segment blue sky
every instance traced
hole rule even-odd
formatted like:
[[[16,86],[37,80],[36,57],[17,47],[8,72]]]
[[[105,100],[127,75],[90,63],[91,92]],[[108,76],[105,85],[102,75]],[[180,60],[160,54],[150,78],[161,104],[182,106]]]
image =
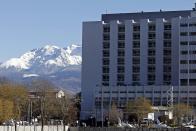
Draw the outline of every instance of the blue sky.
[[[102,14],[106,12],[111,13],[135,12],[142,11],[157,11],[161,9],[164,10],[175,10],[192,9],[196,0],[0,0],[0,62],[4,61],[10,58],[19,56],[25,52],[32,49],[41,47],[47,44],[53,44],[58,46],[65,47],[73,43],[77,44],[81,44],[82,30],[82,21],[100,20]]]

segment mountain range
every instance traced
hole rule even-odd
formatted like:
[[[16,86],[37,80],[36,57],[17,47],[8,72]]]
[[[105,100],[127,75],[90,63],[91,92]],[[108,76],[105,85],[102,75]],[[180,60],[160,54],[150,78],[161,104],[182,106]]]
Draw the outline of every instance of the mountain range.
[[[57,87],[61,89],[64,89],[70,92],[75,93],[80,91],[81,77],[81,66],[82,58],[81,56],[82,52],[81,45],[71,45],[65,48],[63,48],[53,45],[46,45],[45,47],[34,49],[23,54],[23,55],[18,58],[12,58],[4,62],[0,63],[0,76],[2,77],[6,77],[11,80],[19,83],[26,84],[30,83],[32,80],[37,79],[42,79],[47,80],[51,82]]]

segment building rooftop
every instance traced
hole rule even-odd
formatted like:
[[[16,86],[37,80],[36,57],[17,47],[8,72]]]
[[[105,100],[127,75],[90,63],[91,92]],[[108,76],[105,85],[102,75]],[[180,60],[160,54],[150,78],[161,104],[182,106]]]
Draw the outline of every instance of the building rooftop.
[[[106,22],[107,23],[114,20],[124,21],[125,20],[133,20],[138,21],[142,19],[147,19],[154,20],[158,18],[161,18],[170,19],[174,17],[179,17],[179,16],[183,17],[187,17],[190,16],[192,10],[188,10],[174,11],[161,11],[161,10],[158,12],[146,12],[130,13],[125,13],[109,14],[102,14],[102,21]]]

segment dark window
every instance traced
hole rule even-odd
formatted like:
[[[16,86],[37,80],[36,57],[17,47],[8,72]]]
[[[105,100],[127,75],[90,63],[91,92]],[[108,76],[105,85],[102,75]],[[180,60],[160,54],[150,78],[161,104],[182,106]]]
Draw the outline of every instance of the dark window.
[[[109,81],[109,75],[103,75],[102,78],[103,81]]]
[[[148,56],[155,56],[155,50],[149,49],[148,52]]]
[[[104,38],[103,39],[107,41],[108,40],[110,40],[110,38],[109,34],[104,34],[103,36]]]
[[[181,59],[180,64],[187,64],[189,62],[186,60],[182,60]]]
[[[189,85],[191,86],[195,86],[196,84],[196,79],[189,79]]]
[[[167,32],[165,32],[164,35],[164,39],[171,39],[171,33]]]
[[[149,25],[149,31],[155,31],[156,30],[156,26],[154,25]]]
[[[105,49],[109,49],[110,47],[110,43],[108,42],[103,42],[103,48]]]
[[[103,57],[109,57],[109,50],[103,50]]]
[[[188,42],[187,41],[183,41],[179,43],[182,45],[188,45]]]
[[[180,73],[188,73],[188,70],[186,69],[182,69],[181,68]]]
[[[124,50],[118,50],[118,56],[125,56],[125,54]]]
[[[188,27],[188,24],[184,23],[180,24],[181,27]]]
[[[188,51],[186,50],[184,51],[183,49],[181,52],[181,55],[187,55],[188,53]]]
[[[196,23],[192,23],[188,25],[191,27],[195,26],[196,28]]]
[[[164,43],[164,47],[171,47],[171,41],[169,41],[165,40]]]
[[[180,35],[183,36],[188,36],[188,33],[186,32],[181,32]]]
[[[189,60],[189,63],[192,64],[196,64],[196,60]]]
[[[133,56],[140,56],[140,50],[139,49],[137,50],[133,50]]]
[[[171,58],[164,58],[164,64],[171,64]]]
[[[163,70],[166,74],[166,72],[171,72],[171,66],[164,66]]]
[[[138,66],[134,66],[132,67],[133,73],[139,73],[140,71],[140,67]]]
[[[124,62],[124,58],[118,58],[118,64],[120,65],[124,65],[125,63]]]
[[[164,24],[164,30],[171,30],[172,26],[170,24],[166,24],[165,26]]]
[[[140,64],[140,59],[138,58],[133,58],[133,64]]]
[[[125,26],[119,26],[118,28],[118,32],[125,32]]]
[[[155,45],[155,41],[149,41],[148,43],[148,47],[151,48],[155,48],[156,44]]]
[[[155,81],[155,75],[153,74],[149,74],[148,77],[148,81]]]
[[[133,41],[133,48],[140,48],[140,42],[138,41]]]
[[[148,66],[148,72],[153,73],[155,72],[155,66]]]
[[[103,60],[103,65],[109,65],[109,59],[105,58]]]
[[[109,67],[103,67],[103,73],[109,73]]]
[[[149,33],[148,36],[149,39],[155,39],[156,35],[155,33]]]
[[[166,56],[171,55],[171,50],[167,49],[164,49],[164,55]]]
[[[140,26],[138,25],[134,25],[133,27],[133,31],[140,31]]]
[[[110,32],[110,27],[104,27],[103,29],[105,33]]]
[[[196,32],[190,32],[190,36],[196,36]]]
[[[118,40],[125,40],[125,35],[123,34],[119,34],[118,36]]]
[[[124,66],[118,66],[118,73],[124,73],[125,71],[125,70]]]
[[[155,62],[156,62],[154,57],[150,57],[149,59],[148,57],[148,64],[155,64]]]
[[[196,41],[191,41],[190,40],[189,45],[196,45]]]
[[[140,79],[140,75],[138,74],[133,74],[132,77],[133,81],[139,81]]]
[[[133,36],[134,41],[135,40],[139,40],[140,38],[140,34],[138,33],[134,33]]]
[[[125,43],[123,42],[118,42],[118,48],[125,48]]]
[[[124,81],[124,75],[122,74],[118,74],[117,76],[117,80],[120,81]]]

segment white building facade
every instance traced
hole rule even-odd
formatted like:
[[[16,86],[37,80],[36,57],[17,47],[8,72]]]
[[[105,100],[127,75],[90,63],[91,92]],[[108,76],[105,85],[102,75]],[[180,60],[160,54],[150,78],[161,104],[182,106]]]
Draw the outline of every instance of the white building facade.
[[[101,109],[103,103],[104,114],[105,116],[113,103],[115,103],[118,107],[123,108],[129,100],[133,100],[139,97],[145,97],[149,99],[154,106],[167,106],[168,102],[168,92],[173,86],[174,103],[186,103],[192,106],[196,106],[196,14],[195,7],[193,10],[177,11],[144,12],[138,13],[106,14],[102,15],[102,21],[84,22],[83,27],[82,77],[82,94],[81,117],[82,121],[92,115],[99,119],[100,119]]]

